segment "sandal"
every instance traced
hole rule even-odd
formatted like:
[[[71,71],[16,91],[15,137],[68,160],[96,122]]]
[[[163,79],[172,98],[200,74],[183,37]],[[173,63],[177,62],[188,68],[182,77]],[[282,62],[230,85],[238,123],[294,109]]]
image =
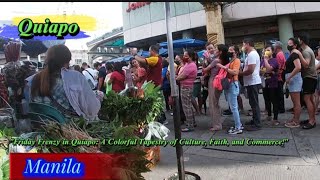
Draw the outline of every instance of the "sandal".
[[[306,129],[311,129],[316,127],[316,123],[313,124],[313,125],[309,123],[308,123],[301,128]]]
[[[303,125],[307,125],[309,122],[309,120],[302,120],[304,121],[300,121],[300,125],[302,126]]]
[[[300,124],[294,121],[290,121],[290,122],[285,123],[285,126],[289,128],[295,128],[300,127]]]
[[[194,129],[184,128],[180,130],[183,132],[190,132],[194,131]]]

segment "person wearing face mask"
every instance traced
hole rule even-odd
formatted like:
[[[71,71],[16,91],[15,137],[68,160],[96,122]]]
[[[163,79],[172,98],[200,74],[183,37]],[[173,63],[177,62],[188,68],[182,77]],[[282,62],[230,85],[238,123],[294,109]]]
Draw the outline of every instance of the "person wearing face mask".
[[[273,46],[274,48],[275,53],[277,61],[279,66],[278,73],[278,92],[279,108],[279,113],[284,113],[285,111],[284,97],[283,88],[285,79],[284,76],[285,63],[286,61],[285,55],[282,49],[282,44],[280,41],[276,41]]]
[[[269,119],[271,119],[271,117],[272,111],[274,115],[272,123],[274,125],[279,125],[278,116],[279,110],[278,112],[279,106],[279,102],[277,93],[278,83],[278,73],[279,65],[275,57],[274,59],[272,55],[273,54],[272,47],[268,46],[265,51],[263,63],[262,61],[262,67],[266,69],[263,75],[265,79],[265,87],[263,90],[263,94],[265,101],[266,108],[268,115]],[[271,106],[273,107],[271,111]]]
[[[299,56],[300,61],[302,66],[302,73],[303,83],[302,87],[303,91],[303,98],[305,102],[308,111],[309,119],[307,120],[301,121],[300,126],[301,124],[303,129],[311,129],[315,127],[316,126],[315,111],[315,104],[313,95],[315,92],[317,84],[317,74],[315,66],[315,57],[312,49],[308,46],[309,42],[309,36],[306,34],[300,34],[298,37],[299,42],[301,47],[302,53],[301,52],[297,50],[293,50],[293,52],[297,53]]]
[[[299,124],[301,112],[300,93],[302,89],[302,84],[301,69],[301,65],[299,57],[299,55],[292,50],[300,48],[299,47],[299,43],[298,39],[294,38],[290,38],[288,42],[287,50],[288,49],[290,53],[290,54],[286,62],[285,76],[286,80],[286,85],[288,88],[293,105],[294,114],[293,119],[285,123],[285,126],[291,128],[299,127],[300,125]]]
[[[259,101],[258,96],[259,92],[259,88],[261,85],[261,79],[259,75],[260,67],[260,57],[258,53],[254,48],[254,44],[253,39],[249,38],[243,40],[243,46],[247,55],[246,59],[245,59],[243,72],[239,72],[241,73],[239,74],[243,76],[244,84],[245,88],[246,87],[249,100],[249,103],[252,109],[252,114],[253,120],[244,124],[249,125],[245,128],[249,131],[253,131],[260,130],[261,126]]]
[[[186,127],[181,130],[183,132],[189,132],[194,130],[195,123],[194,114],[192,107],[192,94],[194,82],[197,76],[197,67],[193,60],[194,58],[194,52],[192,51],[185,51],[184,54],[183,58],[184,66],[182,70],[181,69],[176,79],[180,84],[181,88],[181,94],[182,108],[184,112],[186,119]]]
[[[218,62],[217,66],[223,69],[228,72],[227,76],[230,82],[230,86],[229,89],[225,90],[225,92],[227,96],[227,100],[232,113],[235,124],[233,128],[232,126],[229,131],[228,130],[229,134],[241,134],[243,129],[243,127],[240,118],[238,107],[238,103],[237,98],[239,94],[240,90],[238,78],[238,76],[240,68],[241,61],[238,57],[239,53],[239,48],[234,45],[229,47],[229,56],[231,57],[231,61],[228,66],[224,66]]]
[[[220,109],[219,105],[219,101],[222,91],[219,90],[213,87],[212,83],[216,75],[219,73],[220,67],[217,66],[218,62],[224,66],[228,64],[229,62],[228,52],[228,48],[227,46],[223,44],[219,44],[216,49],[214,53],[217,58],[213,60],[210,64],[210,65],[205,68],[204,67],[204,72],[208,72],[211,71],[210,78],[208,83],[209,95],[209,100],[210,114],[213,121],[212,127],[209,129],[212,131],[217,131],[222,129],[222,123]]]

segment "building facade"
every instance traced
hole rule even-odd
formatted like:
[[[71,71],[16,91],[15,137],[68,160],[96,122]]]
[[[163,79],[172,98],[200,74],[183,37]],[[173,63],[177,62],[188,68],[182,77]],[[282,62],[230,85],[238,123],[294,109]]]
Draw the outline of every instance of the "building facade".
[[[320,39],[320,2],[237,2],[223,7],[222,14],[222,19],[224,26],[225,44],[242,44],[243,38],[248,37],[254,38],[256,48],[261,48],[267,43],[271,41],[280,40],[286,45],[289,38],[303,31],[310,34],[312,47],[319,45]],[[141,4],[142,2],[123,2],[123,15],[124,41],[125,45],[130,46],[142,47],[146,48],[150,45],[166,41],[166,34],[165,17],[164,2],[153,2]],[[206,40],[206,15],[203,6],[198,2],[170,2],[170,8],[171,14],[170,23],[173,34],[173,39],[192,38]]]

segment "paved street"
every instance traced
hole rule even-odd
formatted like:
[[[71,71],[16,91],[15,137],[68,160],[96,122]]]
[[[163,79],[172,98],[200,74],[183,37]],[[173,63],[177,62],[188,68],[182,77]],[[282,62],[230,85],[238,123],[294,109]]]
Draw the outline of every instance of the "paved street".
[[[284,122],[293,116],[289,111],[284,114],[280,114],[279,119],[282,124],[277,127],[269,126],[265,116],[262,116],[264,127],[262,130],[254,132],[243,131],[245,133],[238,135],[229,135],[225,132],[233,123],[232,117],[226,117],[224,123],[224,130],[219,132],[213,133],[209,131],[210,117],[204,115],[196,117],[198,126],[194,132],[181,134],[183,138],[203,139],[207,141],[211,138],[220,139],[227,138],[230,142],[234,139],[252,138],[253,139],[288,139],[284,147],[276,146],[223,146],[207,146],[206,148],[198,146],[183,147],[184,153],[185,170],[198,174],[202,180],[230,180],[255,179],[260,180],[264,179],[269,180],[279,179],[284,180],[305,180],[303,179],[314,180],[319,179],[320,173],[320,126],[310,130],[303,130],[299,128],[291,129],[284,127]],[[148,180],[158,180],[166,178],[177,171],[177,166],[175,148],[168,146],[161,148],[161,159],[159,164],[148,173],[143,176]],[[171,131],[168,140],[174,139],[173,122],[171,115],[167,114],[169,121],[168,127]],[[290,109],[292,104],[290,99],[285,99],[286,103],[286,109]],[[243,98],[245,110],[249,109],[248,99]],[[262,95],[260,95],[260,104],[261,110],[264,110],[264,103]],[[223,110],[227,108],[224,98],[222,95],[221,104]],[[243,123],[251,118],[241,114],[241,119]],[[307,119],[307,111],[303,109],[302,120]],[[320,124],[319,117],[316,121]]]

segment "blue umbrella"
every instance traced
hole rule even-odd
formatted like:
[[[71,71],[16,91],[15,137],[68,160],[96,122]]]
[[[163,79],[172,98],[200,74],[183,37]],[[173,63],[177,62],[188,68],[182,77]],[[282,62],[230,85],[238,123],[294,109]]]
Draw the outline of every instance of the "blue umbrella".
[[[178,40],[174,40],[173,43],[173,47],[176,48],[180,48],[197,47],[201,47],[205,46],[206,42],[204,41],[199,40],[195,39],[180,39]],[[167,48],[167,42],[163,42],[159,44],[161,48],[162,47]]]
[[[141,51],[137,53],[139,54],[137,55],[144,57],[149,57],[150,55],[149,51]],[[162,56],[167,55],[168,54],[168,50],[164,48],[160,48],[159,51],[159,55]]]

